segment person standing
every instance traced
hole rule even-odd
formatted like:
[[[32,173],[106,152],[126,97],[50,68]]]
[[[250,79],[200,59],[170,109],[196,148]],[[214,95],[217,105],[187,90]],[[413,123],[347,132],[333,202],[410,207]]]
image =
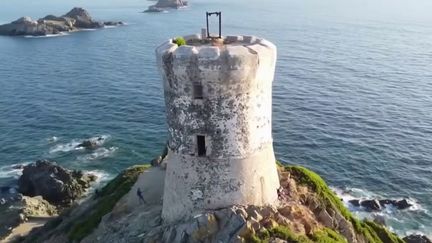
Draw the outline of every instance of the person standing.
[[[139,199],[139,203],[141,204],[145,204],[146,202],[143,197],[142,192],[140,188],[138,188],[137,191],[137,195]]]

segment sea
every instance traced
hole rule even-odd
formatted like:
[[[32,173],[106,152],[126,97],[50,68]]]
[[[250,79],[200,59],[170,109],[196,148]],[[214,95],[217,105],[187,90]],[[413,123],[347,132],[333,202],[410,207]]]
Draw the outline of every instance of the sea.
[[[17,0],[2,0],[0,4],[0,23],[7,23],[23,16],[38,18],[49,14],[62,15],[77,5],[86,8],[95,19],[124,21],[126,25],[121,27],[90,30],[50,37],[0,37],[0,186],[15,186],[21,170],[15,166],[43,159],[52,160],[67,168],[90,171],[99,175],[101,185],[127,167],[139,163],[146,163],[162,152],[167,136],[161,79],[156,68],[154,50],[161,43],[170,38],[199,32],[205,25],[205,11],[222,11],[222,35],[240,34],[261,36],[271,41],[278,47],[278,59],[273,90],[273,131],[275,151],[278,159],[284,163],[306,166],[320,174],[346,203],[349,198],[408,199],[414,206],[404,211],[389,207],[378,213],[372,213],[347,205],[357,216],[372,218],[379,214],[391,229],[402,236],[413,233],[432,234],[432,14],[432,0],[329,0],[325,1],[313,0],[189,0],[189,7],[158,13],[141,13],[154,1],[122,0],[66,1],[44,0],[35,1]],[[103,147],[90,151],[75,148],[79,142],[102,136]],[[211,18],[210,25],[213,31],[217,31],[217,23]]]

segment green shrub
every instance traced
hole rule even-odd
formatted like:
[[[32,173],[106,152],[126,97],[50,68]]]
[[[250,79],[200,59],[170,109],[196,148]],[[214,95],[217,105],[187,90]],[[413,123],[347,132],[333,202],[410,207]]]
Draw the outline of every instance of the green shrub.
[[[178,37],[176,38],[175,38],[173,42],[179,46],[186,45],[186,40],[182,37]]]
[[[276,237],[280,239],[285,240],[290,243],[312,243],[312,241],[305,236],[300,235],[300,236],[293,233],[288,227],[284,226],[278,226],[268,231],[269,232],[271,237]]]

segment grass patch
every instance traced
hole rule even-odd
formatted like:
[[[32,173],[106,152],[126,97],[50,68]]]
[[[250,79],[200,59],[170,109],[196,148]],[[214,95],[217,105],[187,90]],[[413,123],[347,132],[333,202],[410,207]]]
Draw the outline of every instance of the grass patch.
[[[284,226],[278,226],[268,230],[262,230],[252,235],[250,235],[246,238],[246,242],[251,243],[269,243],[271,238],[278,238],[286,241],[289,243],[313,243],[310,239],[305,236],[301,235],[297,235],[291,231],[288,227]]]
[[[402,243],[403,241],[398,237],[383,227],[374,223],[372,224],[368,221],[363,222],[354,217],[341,201],[330,189],[322,178],[317,174],[301,166],[285,166],[285,170],[291,173],[291,174],[299,184],[305,185],[317,194],[321,201],[327,208],[329,207],[341,213],[344,218],[351,222],[356,232],[364,237],[370,243]]]
[[[387,229],[382,226],[371,221],[365,220],[364,223],[366,225],[373,229],[377,234],[380,239],[384,242],[389,242],[406,243],[401,239],[394,233],[388,231]]]
[[[95,208],[91,211],[91,213],[81,220],[74,225],[68,235],[69,239],[73,241],[79,241],[88,235],[98,226],[100,222],[102,217],[111,211],[115,205],[124,195],[128,193],[138,178],[141,173],[150,167],[150,165],[142,165],[140,166],[135,166],[127,169],[120,174],[106,185],[100,192],[98,197],[98,201]]]
[[[325,228],[313,233],[310,238],[314,241],[312,242],[323,243],[347,243],[347,241],[343,236],[329,228]]]

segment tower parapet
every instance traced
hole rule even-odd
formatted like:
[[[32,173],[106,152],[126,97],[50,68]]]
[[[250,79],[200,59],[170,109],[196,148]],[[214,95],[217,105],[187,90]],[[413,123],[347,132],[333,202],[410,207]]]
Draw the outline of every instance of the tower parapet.
[[[168,129],[168,150],[163,207],[163,218],[168,221],[173,221],[205,211],[235,205],[267,205],[276,203],[279,184],[272,142],[272,88],[276,59],[276,47],[266,40],[252,36],[228,36],[222,39],[201,39],[199,35],[185,36],[187,44],[179,46],[170,39],[157,48],[156,52],[158,67],[163,79]]]

